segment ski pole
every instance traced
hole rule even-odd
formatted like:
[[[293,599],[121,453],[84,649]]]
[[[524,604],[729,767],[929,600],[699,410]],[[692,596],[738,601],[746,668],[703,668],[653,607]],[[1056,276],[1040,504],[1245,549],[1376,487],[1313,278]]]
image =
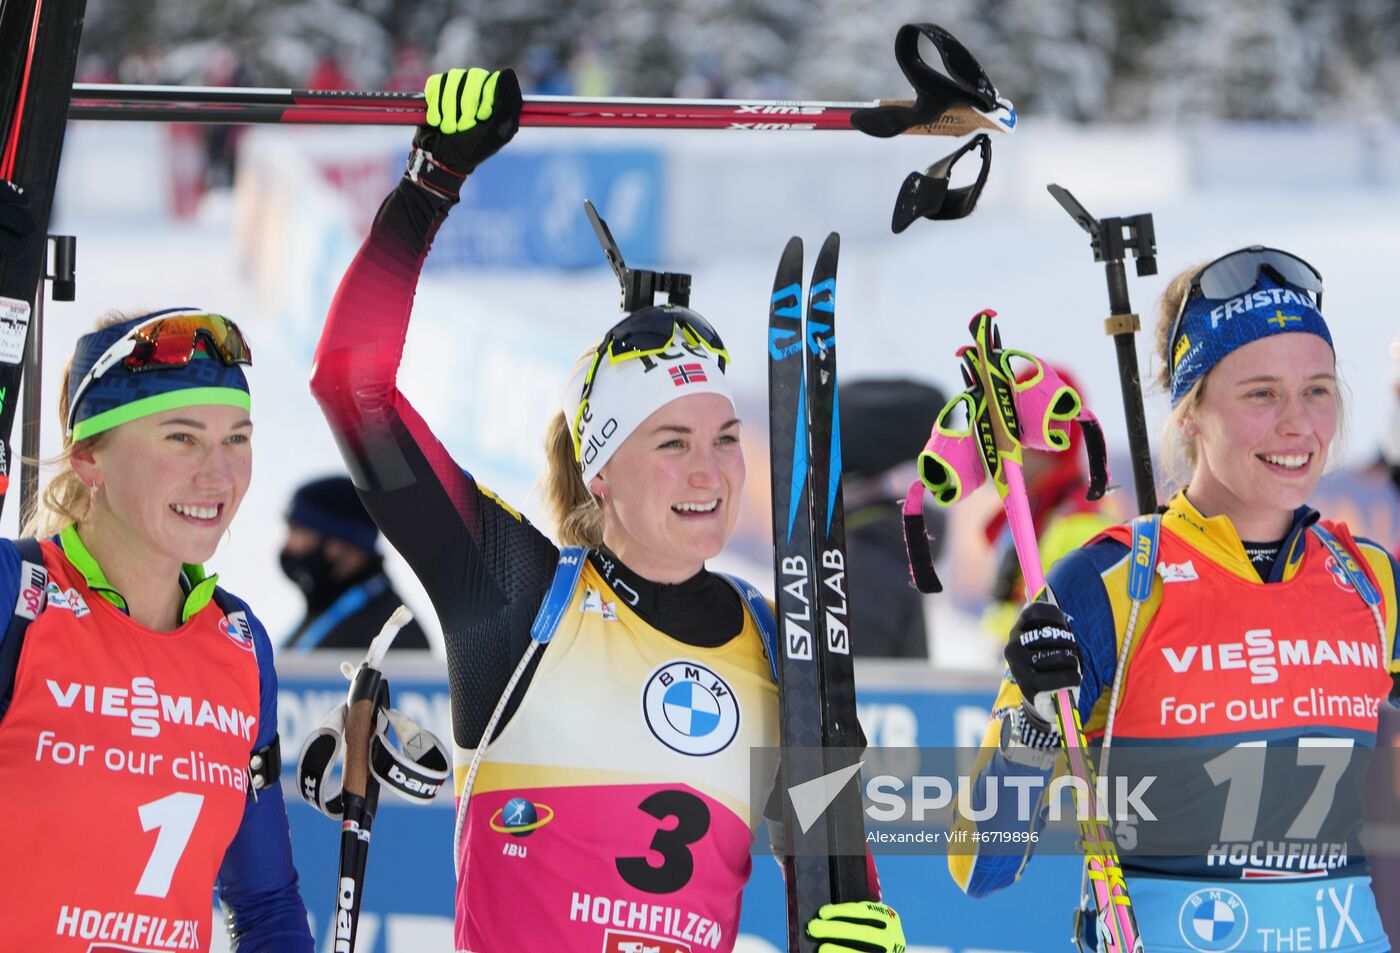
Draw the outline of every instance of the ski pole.
[[[380,785],[370,771],[370,748],[379,712],[388,708],[388,687],[379,667],[397,632],[411,620],[412,616],[407,607],[399,606],[371,643],[364,661],[354,673],[348,697],[344,736],[345,744],[342,804],[342,826],[336,912],[334,918],[335,950],[354,951],[365,876],[372,824],[377,807]]]
[[[969,386],[976,409],[975,429],[982,458],[1005,508],[1029,603],[1046,588],[1034,528],[1021,470],[1022,455],[1013,376],[1003,353],[999,333],[993,322],[996,313],[985,310],[974,317],[969,328],[977,344],[961,349],[964,377]],[[1071,775],[1080,782],[1075,789],[1081,836],[1098,913],[1098,932],[1104,953],[1142,953],[1143,946],[1111,831],[1099,817],[1096,774],[1073,697],[1067,688],[1055,694],[1056,719]]]
[[[1110,315],[1105,321],[1105,333],[1114,338],[1122,397],[1128,431],[1130,453],[1139,514],[1155,513],[1158,504],[1143,402],[1140,372],[1135,349],[1135,335],[1141,326],[1139,316],[1131,311],[1123,259],[1129,250],[1134,255],[1137,274],[1141,277],[1157,274],[1155,238],[1152,215],[1147,213],[1124,217],[1094,218],[1066,188],[1050,183],[1047,190],[1090,236],[1095,261],[1105,263]]]
[[[77,84],[69,117],[76,120],[257,124],[421,125],[425,109],[422,94],[273,89],[246,89],[194,87],[130,87]],[[888,106],[913,107],[913,100],[881,100],[865,102],[837,102],[656,99],[611,97],[590,99],[560,96],[526,96],[520,117],[523,127],[686,129],[714,129],[744,131],[811,131],[854,130],[850,117],[856,110]],[[912,125],[902,133],[958,137],[983,128],[1010,132],[1015,120],[1002,121],[970,106],[954,106],[932,122]]]

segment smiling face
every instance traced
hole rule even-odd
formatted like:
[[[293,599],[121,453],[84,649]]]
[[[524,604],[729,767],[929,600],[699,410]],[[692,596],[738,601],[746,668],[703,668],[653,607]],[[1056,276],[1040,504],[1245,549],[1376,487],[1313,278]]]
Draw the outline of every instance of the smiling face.
[[[154,566],[162,563],[201,564],[213,554],[246,493],[251,479],[251,423],[246,410],[227,406],[207,405],[181,408],[133,420],[112,429],[97,449],[75,450],[71,463],[85,483],[95,487],[92,510],[84,522],[107,539],[119,540],[121,549]]]
[[[1243,540],[1262,542],[1283,538],[1292,523],[1291,512],[1306,501],[1322,475],[1340,419],[1334,353],[1325,340],[1313,334],[1286,333],[1258,339],[1225,356],[1208,374],[1201,399],[1183,421],[1189,436],[1194,436],[1198,459],[1187,495],[1205,515],[1228,515]]]
[[[602,471],[589,482],[589,490],[602,499],[605,543],[631,570],[659,584],[682,582],[702,569],[705,561],[720,552],[733,530],[745,477],[745,466],[740,444],[740,423],[728,398],[715,394],[697,394],[671,401],[650,415],[619,447]]]

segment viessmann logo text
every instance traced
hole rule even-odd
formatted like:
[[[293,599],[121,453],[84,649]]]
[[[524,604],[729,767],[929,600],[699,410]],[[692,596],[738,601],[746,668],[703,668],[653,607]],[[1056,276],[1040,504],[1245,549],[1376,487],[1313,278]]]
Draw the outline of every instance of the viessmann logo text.
[[[1270,684],[1279,680],[1279,667],[1336,665],[1362,667],[1380,667],[1379,645],[1373,640],[1336,641],[1297,639],[1275,639],[1270,628],[1247,630],[1243,642],[1236,642],[1188,646],[1179,652],[1171,647],[1163,647],[1161,652],[1174,673],[1183,674],[1193,671],[1220,671],[1249,669],[1252,684]]]
[[[252,740],[257,718],[238,709],[185,695],[159,694],[153,678],[140,676],[131,678],[130,686],[99,686],[74,682],[62,684],[53,679],[45,679],[56,706],[63,709],[77,709],[95,715],[130,720],[132,735],[138,737],[157,737],[164,723],[205,727],[248,740]]]

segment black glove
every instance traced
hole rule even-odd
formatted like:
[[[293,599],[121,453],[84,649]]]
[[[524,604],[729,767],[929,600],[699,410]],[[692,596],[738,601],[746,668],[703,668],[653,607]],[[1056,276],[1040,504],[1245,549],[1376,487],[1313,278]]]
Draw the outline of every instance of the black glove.
[[[29,209],[29,199],[22,188],[7,180],[0,180],[0,257],[11,259],[22,257],[26,250],[26,241],[34,231],[36,223]]]
[[[1055,724],[1054,694],[1061,689],[1070,689],[1076,701],[1081,678],[1081,661],[1077,640],[1063,612],[1052,603],[1036,601],[1029,604],[1022,610],[1014,625],[1004,654],[1014,679],[1022,690],[1024,711],[1044,730]]]
[[[416,180],[425,166],[435,166],[448,174],[447,185],[423,175],[430,186],[455,196],[463,178],[512,139],[519,127],[522,99],[518,80],[512,68],[491,72],[481,68],[457,69],[431,75],[426,82],[427,124],[420,126],[414,140],[414,152],[408,175]]]

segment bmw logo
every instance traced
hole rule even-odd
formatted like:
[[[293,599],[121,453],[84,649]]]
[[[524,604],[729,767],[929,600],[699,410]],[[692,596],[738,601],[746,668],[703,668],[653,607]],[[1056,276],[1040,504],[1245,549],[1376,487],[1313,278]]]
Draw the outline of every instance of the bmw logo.
[[[643,710],[647,724],[654,737],[673,750],[686,755],[701,756],[717,753],[727,747],[737,734],[740,717],[739,705],[730,686],[710,668],[692,661],[676,660],[663,664],[648,677],[643,693]]]
[[[1248,912],[1241,897],[1233,891],[1219,888],[1206,888],[1194,892],[1186,898],[1179,915],[1179,926],[1183,939],[1191,949],[1204,953],[1225,953],[1236,948],[1245,937],[1248,925]]]

